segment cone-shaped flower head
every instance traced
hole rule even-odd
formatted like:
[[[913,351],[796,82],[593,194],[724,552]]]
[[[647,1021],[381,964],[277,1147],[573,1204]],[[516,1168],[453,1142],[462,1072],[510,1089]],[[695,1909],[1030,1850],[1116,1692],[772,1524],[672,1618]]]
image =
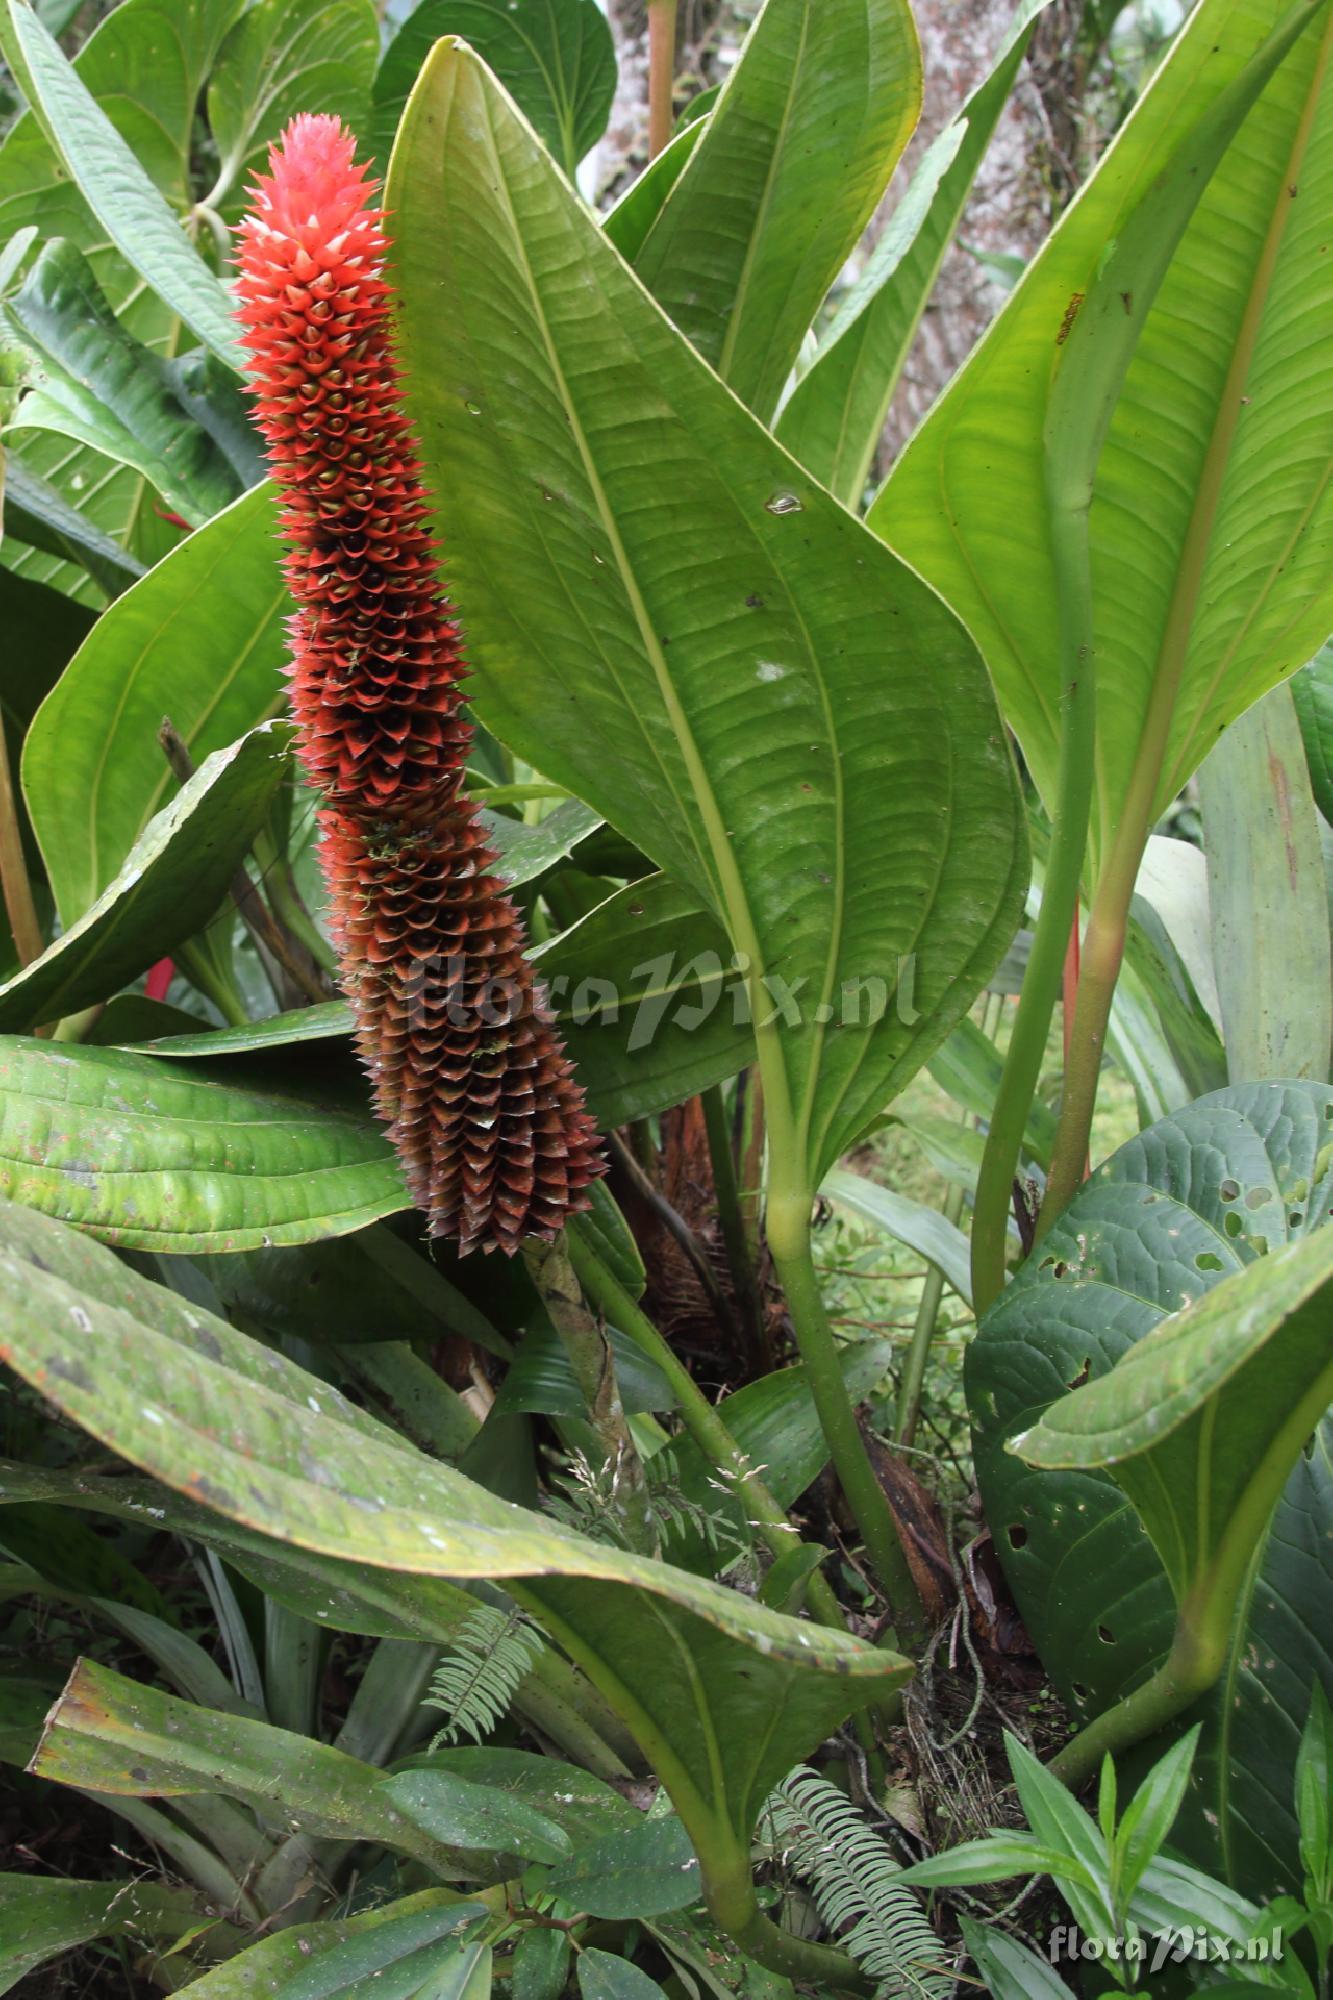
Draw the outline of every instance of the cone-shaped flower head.
[[[295,118],[256,184],[254,212],[242,223],[239,293],[259,425],[281,493],[293,599],[291,689],[303,763],[326,797],[321,847],[345,989],[358,1014],[358,1045],[414,1195],[436,1234],[457,1235],[462,1248],[515,1250],[524,1235],[554,1236],[602,1169],[594,1128],[523,954],[522,923],[500,880],[478,811],[459,791],[471,729],[460,707],[464,662],[458,628],[439,586],[429,522],[431,511],[393,360],[383,217],[349,135],[334,117]]]

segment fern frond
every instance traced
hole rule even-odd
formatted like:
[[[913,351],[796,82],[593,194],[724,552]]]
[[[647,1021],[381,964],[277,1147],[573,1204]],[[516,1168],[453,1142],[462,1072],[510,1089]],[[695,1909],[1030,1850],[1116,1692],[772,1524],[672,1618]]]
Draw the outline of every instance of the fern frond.
[[[913,1891],[896,1880],[900,1871],[889,1849],[837,1788],[809,1768],[798,1767],[772,1792],[764,1810],[768,1836],[790,1870],[808,1882],[822,1920],[877,1983],[882,2000],[945,2000],[956,1989],[945,1946],[925,1919]]]
[[[432,1740],[431,1748],[457,1742],[464,1734],[479,1742],[490,1733],[507,1711],[518,1687],[544,1649],[540,1636],[517,1609],[510,1612],[480,1603],[455,1634],[450,1650],[436,1666],[426,1704],[444,1710],[450,1718]]]

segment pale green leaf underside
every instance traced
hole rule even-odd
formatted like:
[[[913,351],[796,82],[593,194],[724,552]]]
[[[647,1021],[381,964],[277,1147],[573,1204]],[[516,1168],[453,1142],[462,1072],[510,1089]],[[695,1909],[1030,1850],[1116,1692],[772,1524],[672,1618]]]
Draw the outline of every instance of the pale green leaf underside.
[[[957,1018],[1009,938],[1025,859],[1011,768],[978,656],[942,603],[791,463],[652,306],[471,52],[444,42],[423,72],[396,146],[387,199],[397,218],[405,372],[432,488],[443,497],[452,586],[471,642],[477,709],[500,737],[623,829],[720,917],[757,982],[756,1026],[782,1043],[769,1114],[789,1118],[793,1172],[825,1168]],[[913,1004],[894,1008],[910,960]]]
[[[1322,643],[1333,620],[1333,351],[1326,337],[1333,299],[1326,219],[1333,204],[1333,87],[1328,74],[1329,11],[1321,8],[1265,89],[1203,196],[1146,321],[1100,459],[1091,518],[1099,740],[1093,854],[1103,854],[1135,761],[1154,679],[1180,675],[1154,809],[1160,813],[1198,764],[1222,727]],[[1025,275],[995,326],[912,442],[871,511],[871,524],[945,592],[977,637],[1044,797],[1054,797],[1059,691],[1054,572],[1044,533],[1042,426],[1053,365],[1071,308],[1090,290],[1106,247],[1162,168],[1181,125],[1202,114],[1285,16],[1281,0],[1203,0],[1099,168]]]

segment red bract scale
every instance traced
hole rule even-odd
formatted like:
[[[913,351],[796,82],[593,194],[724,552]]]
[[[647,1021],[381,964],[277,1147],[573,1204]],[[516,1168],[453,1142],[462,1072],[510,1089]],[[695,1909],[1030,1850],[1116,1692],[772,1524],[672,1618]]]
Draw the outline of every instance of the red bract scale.
[[[603,1169],[594,1127],[524,956],[522,923],[500,880],[477,809],[460,792],[471,729],[460,705],[465,663],[458,626],[440,589],[427,495],[393,357],[384,216],[350,136],[335,117],[295,118],[255,185],[253,211],[241,224],[239,295],[255,412],[281,494],[287,577],[293,596],[291,693],[301,759],[325,798],[321,848],[345,990],[358,1015],[358,1046],[411,1189],[434,1234],[456,1236],[462,1248],[515,1250],[525,1234],[553,1238]]]

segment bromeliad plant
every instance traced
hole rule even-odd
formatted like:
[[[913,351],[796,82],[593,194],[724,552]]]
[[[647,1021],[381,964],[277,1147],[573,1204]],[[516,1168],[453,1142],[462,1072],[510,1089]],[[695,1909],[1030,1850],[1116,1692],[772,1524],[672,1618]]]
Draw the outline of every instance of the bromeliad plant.
[[[1331,628],[1327,211],[1333,176],[1329,0],[1201,0],[1102,162],[866,509],[886,408],[1041,8],[1021,5],[990,74],[931,148],[853,287],[841,279],[917,120],[921,60],[906,0],[766,0],[722,91],[600,218],[570,183],[608,116],[616,62],[595,0],[420,0],[386,41],[369,0],[187,0],[162,63],[160,0],[121,0],[71,64],[43,12],[3,0],[0,45],[27,109],[0,148],[0,343],[7,456],[0,603],[23,644],[0,694],[22,786],[0,786],[0,866],[14,945],[0,1000],[0,1344],[12,1381],[0,1589],[35,1660],[0,1689],[0,1748],[32,1778],[93,1794],[171,1865],[172,1885],[0,1877],[1,1980],[98,1936],[164,1990],[452,1994],[619,2000],[686,1991],[950,1991],[965,1947],[1001,2000],[1036,1964],[1007,1934],[936,1921],[896,1865],[922,1851],[903,1806],[892,1851],[872,1829],[903,1684],[964,1573],[893,1453],[926,1435],[945,1287],[980,1321],[965,1371],[978,1481],[995,1547],[1072,1728],[1048,1766],[1011,1752],[1046,1871],[1088,1888],[1108,1929],[1140,1919],[1134,1871],[1168,1834],[1230,1923],[1285,1890],[1326,1944],[1320,1628],[1333,1484],[1309,1438],[1328,1400],[1331,993],[1317,799],[1329,810],[1329,654],[1280,689]],[[842,1339],[813,1251],[822,1198],[930,1262],[889,1422],[890,1341]],[[1098,1837],[1063,1789],[1162,1730],[1177,1734],[1117,1829],[1109,1777]],[[866,1176],[890,1114],[956,1182],[943,1216]],[[1078,1192],[1109,1047],[1141,1128]],[[670,102],[671,0],[651,0],[654,152]],[[1069,1051],[1058,1107],[1035,1093],[1063,974]],[[698,1280],[707,1332],[667,1338],[678,1252]],[[725,1260],[680,1210],[710,1177]],[[948,1118],[904,1092],[926,1066],[953,1102]],[[851,1801],[822,1747],[845,1727]],[[54,1668],[58,1618],[89,1657]],[[830,1507],[792,1515],[831,1462]]]

